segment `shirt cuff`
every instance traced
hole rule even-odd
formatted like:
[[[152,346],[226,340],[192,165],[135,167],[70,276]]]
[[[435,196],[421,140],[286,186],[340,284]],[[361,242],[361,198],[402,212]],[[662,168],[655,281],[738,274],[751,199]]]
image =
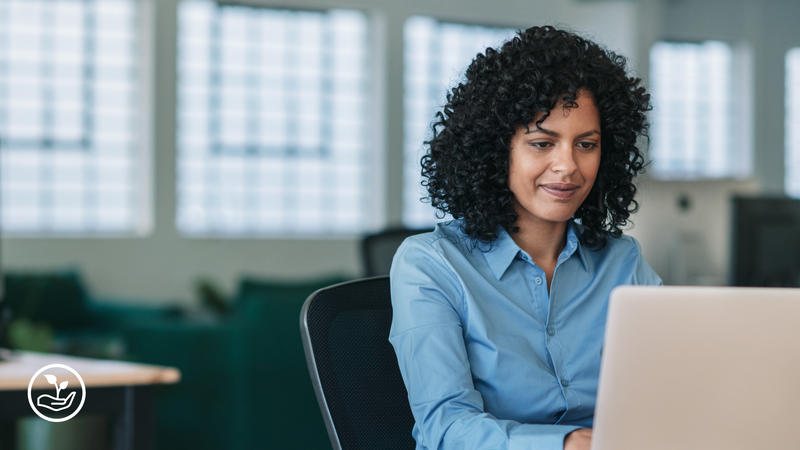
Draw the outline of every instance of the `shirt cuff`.
[[[509,450],[563,450],[565,437],[568,433],[583,427],[579,426],[546,424],[521,424],[513,429],[509,437]]]

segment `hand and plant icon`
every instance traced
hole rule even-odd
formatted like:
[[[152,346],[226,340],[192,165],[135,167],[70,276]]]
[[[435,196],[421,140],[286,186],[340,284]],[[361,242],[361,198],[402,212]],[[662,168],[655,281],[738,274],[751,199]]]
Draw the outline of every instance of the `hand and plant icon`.
[[[77,392],[74,391],[64,398],[60,398],[60,391],[64,389],[69,385],[67,379],[59,384],[57,379],[54,375],[48,374],[44,374],[45,377],[49,383],[55,385],[56,391],[56,397],[47,394],[43,394],[37,397],[37,405],[54,411],[60,411],[68,408],[71,406]]]

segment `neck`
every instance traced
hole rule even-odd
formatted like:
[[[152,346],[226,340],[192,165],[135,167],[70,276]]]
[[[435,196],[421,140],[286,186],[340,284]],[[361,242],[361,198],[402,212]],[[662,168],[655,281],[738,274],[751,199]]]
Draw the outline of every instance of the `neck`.
[[[543,266],[549,266],[556,261],[566,242],[566,232],[567,222],[529,222],[521,223],[518,220],[515,225],[519,227],[519,231],[515,233],[510,233],[511,237],[520,248],[529,254],[538,265]]]

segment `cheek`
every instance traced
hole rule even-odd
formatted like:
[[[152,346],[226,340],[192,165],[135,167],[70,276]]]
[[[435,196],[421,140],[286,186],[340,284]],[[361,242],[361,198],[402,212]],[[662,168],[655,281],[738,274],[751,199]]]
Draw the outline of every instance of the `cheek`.
[[[523,156],[515,155],[513,151],[509,159],[509,173],[508,178],[509,187],[513,190],[511,191],[522,189],[526,185],[530,183],[531,170],[529,158]]]
[[[595,180],[599,170],[600,160],[600,155],[599,153],[596,155],[590,155],[593,157],[584,159],[581,163],[581,172],[587,181],[593,181]]]
[[[519,194],[523,193],[528,194],[533,191],[541,172],[539,166],[533,161],[525,159],[518,164],[511,168],[509,175],[509,186],[512,191]]]
[[[525,182],[525,178],[524,172],[519,169],[519,167],[511,167],[509,171],[508,185],[513,194],[518,194],[524,188]]]

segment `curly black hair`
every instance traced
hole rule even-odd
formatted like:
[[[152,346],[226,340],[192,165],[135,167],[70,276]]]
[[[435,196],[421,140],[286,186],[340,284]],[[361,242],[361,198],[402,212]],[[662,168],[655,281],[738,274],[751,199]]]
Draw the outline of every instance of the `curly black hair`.
[[[580,238],[583,245],[597,249],[605,247],[607,235],[619,237],[631,213],[637,210],[638,204],[634,199],[636,188],[632,181],[645,167],[644,157],[636,144],[638,136],[648,137],[646,112],[650,110],[650,98],[640,79],[626,76],[626,59],[576,34],[544,25],[521,31],[498,49],[489,48],[476,56],[466,71],[466,80],[448,92],[446,105],[437,114],[432,126],[433,137],[425,143],[427,150],[421,160],[423,181],[429,195],[423,198],[442,212],[464,220],[464,233],[483,242],[495,241],[499,224],[511,233],[519,230],[513,224],[518,220],[512,204],[513,195],[508,185],[510,141],[518,127],[527,127],[538,112],[545,114],[535,125],[541,124],[560,100],[567,107],[575,107],[579,89],[591,92],[600,115],[601,129],[601,160],[596,180],[589,194],[573,216],[581,222]]]

